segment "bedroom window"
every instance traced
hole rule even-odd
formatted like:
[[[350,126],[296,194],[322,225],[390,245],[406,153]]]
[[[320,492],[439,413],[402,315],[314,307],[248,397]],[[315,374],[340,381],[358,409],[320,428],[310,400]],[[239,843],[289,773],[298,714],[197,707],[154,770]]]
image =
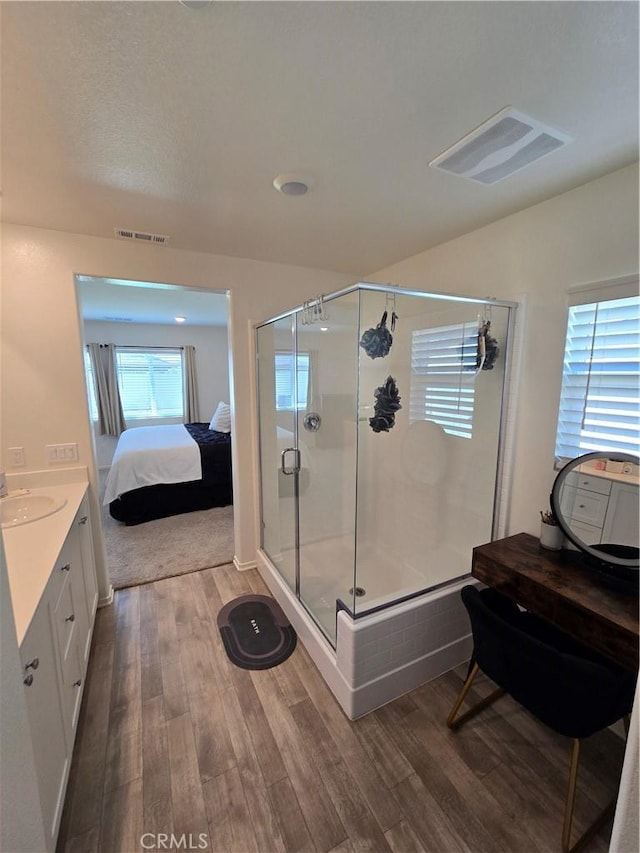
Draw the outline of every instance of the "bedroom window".
[[[477,323],[469,322],[434,328],[412,331],[410,394],[410,421],[429,420],[439,424],[448,434],[468,439],[472,438],[474,410],[474,385],[477,351]]]
[[[184,418],[182,351],[178,348],[154,348],[116,347],[116,356],[118,383],[124,416],[127,422],[134,420],[166,418]]]
[[[84,354],[85,375],[90,418],[93,422],[98,420],[98,411],[95,391],[95,387],[92,367],[90,358],[87,350],[85,347]]]
[[[298,353],[297,360],[297,389],[296,388],[296,360],[293,354],[289,352],[276,352],[275,357],[275,379],[276,411],[293,411],[295,396],[294,391],[297,391],[297,410],[305,409],[307,405],[307,398],[309,385],[310,363],[310,353]]]
[[[556,462],[560,463],[589,452],[610,450],[637,454],[640,446],[640,334],[640,297],[632,296],[570,305],[569,310],[555,451]],[[581,300],[578,293],[574,300]]]

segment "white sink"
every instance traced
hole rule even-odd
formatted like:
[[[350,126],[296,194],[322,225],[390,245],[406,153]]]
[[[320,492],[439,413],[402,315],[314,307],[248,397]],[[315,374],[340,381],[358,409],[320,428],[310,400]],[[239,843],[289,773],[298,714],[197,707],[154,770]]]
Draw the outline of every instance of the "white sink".
[[[62,509],[66,503],[66,498],[46,495],[38,495],[27,494],[7,497],[0,499],[0,527],[5,528],[12,527],[35,521],[50,515]]]

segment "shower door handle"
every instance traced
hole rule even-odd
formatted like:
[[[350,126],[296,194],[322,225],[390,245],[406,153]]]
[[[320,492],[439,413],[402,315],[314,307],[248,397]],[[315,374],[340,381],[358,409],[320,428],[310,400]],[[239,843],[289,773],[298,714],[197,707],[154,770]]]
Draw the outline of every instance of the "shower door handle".
[[[292,475],[298,473],[300,470],[300,451],[295,448],[285,448],[281,453],[281,470],[284,475]],[[288,452],[293,452],[295,455],[295,464],[293,467],[287,468],[286,464],[285,457]]]

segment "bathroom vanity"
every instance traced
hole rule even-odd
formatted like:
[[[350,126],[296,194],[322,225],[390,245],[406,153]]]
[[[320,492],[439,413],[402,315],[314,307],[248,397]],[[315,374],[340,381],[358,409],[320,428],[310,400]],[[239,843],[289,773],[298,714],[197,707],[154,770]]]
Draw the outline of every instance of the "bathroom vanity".
[[[637,475],[607,472],[584,466],[579,466],[566,478],[562,496],[562,511],[572,529],[588,546],[604,542],[615,542],[622,545],[638,545],[638,514],[639,508]]]
[[[46,516],[3,528],[2,532],[23,675],[23,679],[47,851],[55,848],[71,761],[89,654],[98,596],[87,489],[89,484],[85,481],[19,491],[32,496],[53,498],[58,509]]]
[[[559,628],[579,641],[634,672],[638,671],[638,644],[640,637],[637,597],[625,594],[603,583],[599,576],[584,565],[569,551],[552,551],[541,548],[538,538],[526,533],[520,533],[473,548],[472,576]]]

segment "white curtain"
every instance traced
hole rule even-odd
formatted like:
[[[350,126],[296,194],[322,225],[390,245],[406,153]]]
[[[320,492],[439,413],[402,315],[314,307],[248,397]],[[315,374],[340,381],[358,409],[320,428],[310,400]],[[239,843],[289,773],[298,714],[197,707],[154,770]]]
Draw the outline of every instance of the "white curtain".
[[[91,343],[87,345],[90,359],[94,384],[100,432],[103,435],[119,436],[126,427],[119,391],[117,377],[115,344],[105,344]]]
[[[184,423],[193,423],[198,421],[198,404],[196,374],[195,355],[195,346],[188,345],[183,347],[183,388],[184,410]]]

